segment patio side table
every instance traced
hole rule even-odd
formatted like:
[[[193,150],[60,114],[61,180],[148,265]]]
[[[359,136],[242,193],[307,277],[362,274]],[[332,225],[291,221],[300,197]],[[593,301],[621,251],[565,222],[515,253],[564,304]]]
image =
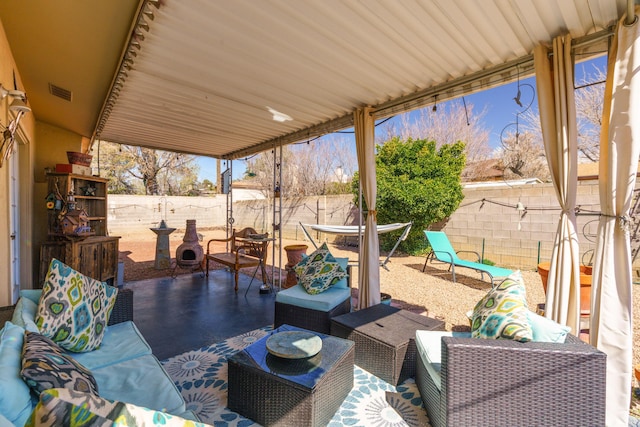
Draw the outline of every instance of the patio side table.
[[[397,385],[407,379],[415,376],[417,348],[415,342],[415,331],[420,330],[444,330],[444,322],[384,304],[380,304],[364,309],[334,317],[331,321],[331,335],[355,341],[355,361],[357,365],[393,385]]]
[[[332,418],[353,387],[354,345],[351,341],[311,331],[322,339],[322,349],[317,355],[307,359],[283,359],[269,354],[266,348],[266,340],[273,334],[283,331],[306,331],[306,330],[288,325],[283,325],[269,334],[228,359],[228,408],[265,426],[325,426]]]

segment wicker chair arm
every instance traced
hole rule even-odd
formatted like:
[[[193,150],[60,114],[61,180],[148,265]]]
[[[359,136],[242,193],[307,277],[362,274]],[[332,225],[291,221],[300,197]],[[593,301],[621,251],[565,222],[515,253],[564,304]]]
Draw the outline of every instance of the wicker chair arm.
[[[115,304],[108,322],[108,325],[112,325],[123,322],[128,321],[133,321],[133,290],[129,289],[119,289],[117,295]]]

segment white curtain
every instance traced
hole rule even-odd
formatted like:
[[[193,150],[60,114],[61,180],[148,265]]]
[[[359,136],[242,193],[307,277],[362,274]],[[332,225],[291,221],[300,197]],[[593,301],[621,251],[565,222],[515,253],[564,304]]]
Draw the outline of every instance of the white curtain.
[[[633,343],[632,308],[632,279],[630,241],[626,221],[628,217],[636,178],[640,149],[640,128],[632,124],[640,118],[640,51],[640,35],[638,22],[628,26],[624,25],[624,17],[618,24],[610,50],[604,104],[600,146],[599,179],[600,199],[602,215],[599,220],[592,285],[590,341],[596,347],[607,354],[607,426],[627,426],[632,384],[632,347]],[[636,16],[640,15],[640,8],[636,7]]]
[[[571,53],[571,36],[557,36],[553,41],[553,60],[549,59],[549,50],[539,44],[534,51],[534,59],[541,125],[546,155],[561,211],[550,264],[547,287],[545,315],[557,322],[569,326],[575,336],[580,334],[580,290],[579,251],[575,213],[577,184],[577,129],[575,107],[573,75],[573,63]]]
[[[374,137],[375,129],[374,120],[371,108],[359,108],[354,113],[354,119],[355,135],[361,190],[368,209],[365,225],[364,239],[360,246],[359,269],[359,291],[358,308],[362,309],[380,303],[379,262],[379,247],[377,230],[376,207],[376,196],[377,192]]]

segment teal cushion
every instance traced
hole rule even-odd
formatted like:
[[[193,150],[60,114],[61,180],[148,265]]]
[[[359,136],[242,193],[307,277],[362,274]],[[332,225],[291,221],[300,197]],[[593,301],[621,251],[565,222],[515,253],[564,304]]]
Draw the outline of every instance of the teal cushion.
[[[42,289],[24,289],[19,292],[19,296],[30,300],[37,304],[38,303],[42,293]]]
[[[14,312],[11,320],[14,324],[32,332],[39,332],[34,320],[37,312],[37,304],[28,298],[20,297],[14,309]]]
[[[62,349],[48,338],[40,334],[26,331],[23,346],[21,375],[29,387],[38,395],[45,390],[52,388],[66,388],[98,395],[98,390],[95,379],[88,370],[72,358],[64,355]]]
[[[347,272],[347,276],[342,278],[333,285],[333,287],[348,289],[349,289],[348,279],[349,281],[348,272],[348,264],[349,258],[335,257],[335,258],[337,262],[343,270]]]
[[[540,342],[545,342],[564,343],[569,332],[570,328],[545,317],[539,315],[529,310],[528,315],[529,322],[533,333],[533,341]]]
[[[285,290],[281,291],[276,294],[276,302],[287,304],[318,311],[327,312],[331,310],[351,296],[351,289],[332,287],[326,291],[319,294],[311,295],[299,284]]]
[[[92,370],[100,391],[100,396],[110,400],[117,400],[159,411],[165,411],[172,414],[180,414],[185,412],[186,408],[185,402],[174,383],[155,356],[151,355],[145,355],[139,357],[108,366]]]
[[[32,410],[31,397],[29,388],[20,376],[21,362],[21,356],[25,330],[20,327],[15,325],[11,322],[7,321],[4,327],[0,332],[0,413],[17,426],[23,426]]]
[[[348,276],[345,270],[340,266],[327,247],[325,242],[319,248],[307,257],[302,259],[299,263],[294,266],[294,270],[298,278],[299,283],[304,287],[309,294],[318,294],[324,292],[339,281],[339,280]]]
[[[471,328],[473,338],[508,339],[523,342],[531,341],[533,336],[527,313],[529,312],[526,299],[526,289],[520,271],[517,271],[487,293],[474,307]]]
[[[107,327],[100,348],[91,352],[77,353],[69,353],[67,354],[90,370],[108,366],[140,356],[144,355],[151,354],[152,350],[134,323],[130,321],[126,321],[113,325]]]
[[[418,330],[416,334],[415,342],[419,357],[421,358],[427,371],[439,390],[441,389],[441,373],[442,337],[471,338],[471,332],[432,331]]]
[[[55,342],[61,347],[67,350],[77,352],[84,352],[94,350],[100,346],[110,315],[116,300],[117,288],[84,275],[56,259],[52,259],[38,304],[38,311],[35,321],[41,333]]]

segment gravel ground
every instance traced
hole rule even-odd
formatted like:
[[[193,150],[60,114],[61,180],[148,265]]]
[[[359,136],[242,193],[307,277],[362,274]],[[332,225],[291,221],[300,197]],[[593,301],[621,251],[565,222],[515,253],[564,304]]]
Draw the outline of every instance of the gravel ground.
[[[388,269],[380,269],[381,291],[392,296],[393,304],[412,311],[424,313],[432,317],[444,319],[447,330],[468,330],[469,324],[465,313],[473,308],[476,302],[482,298],[491,287],[488,282],[481,280],[480,275],[467,269],[460,269],[457,273],[457,283],[452,282],[450,273],[445,266],[430,263],[422,273],[425,258],[395,254],[387,265]],[[155,254],[155,233],[149,232],[132,235],[123,235],[120,244],[121,258],[125,264],[125,282],[144,279],[169,276],[172,270],[155,270],[153,266]],[[527,298],[530,309],[535,311],[537,304],[544,302],[545,298],[540,277],[536,271],[522,271],[527,290]],[[634,313],[634,342],[633,365],[640,364],[640,330],[638,318],[640,311],[640,298],[637,291],[633,299]],[[333,255],[347,257],[353,261],[357,260],[357,248],[344,246],[329,245]],[[208,239],[225,237],[223,230],[199,230],[205,250]],[[171,252],[175,257],[175,250],[182,241],[184,230],[176,230],[170,237]],[[283,246],[300,243],[309,245],[308,254],[314,249],[308,242],[283,240]],[[287,263],[286,254],[282,251],[282,268]],[[188,270],[177,269],[177,274],[190,274]],[[225,244],[219,244],[218,249],[223,250]],[[268,259],[272,259],[271,248]]]

